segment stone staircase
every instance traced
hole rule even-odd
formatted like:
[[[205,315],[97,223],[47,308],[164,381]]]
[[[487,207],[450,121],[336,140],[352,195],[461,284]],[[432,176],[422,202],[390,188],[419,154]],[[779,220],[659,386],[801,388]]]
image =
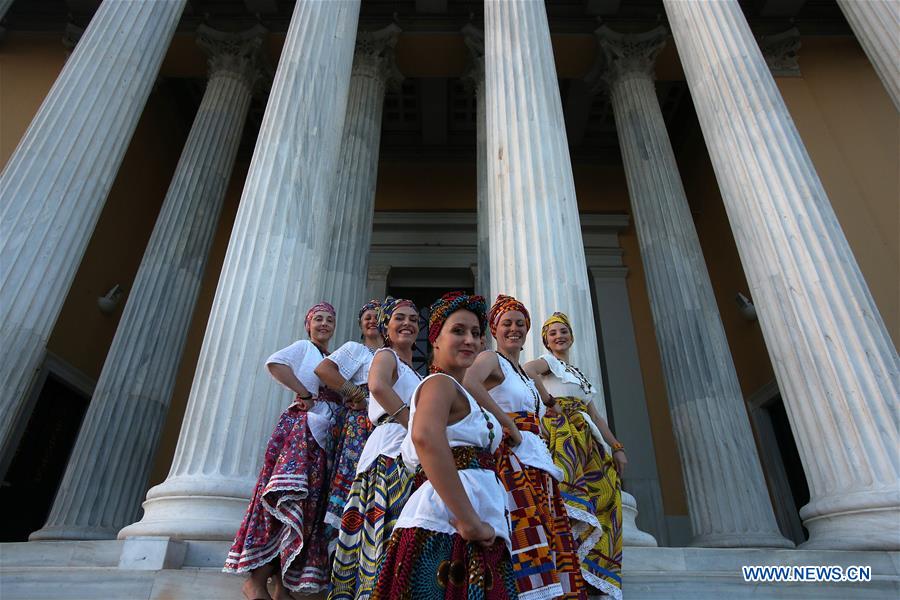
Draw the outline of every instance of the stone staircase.
[[[624,587],[626,600],[709,599],[713,600],[829,598],[840,599],[900,599],[900,552],[865,552],[794,550],[626,547],[624,554]],[[0,544],[0,600],[206,600],[240,600],[242,578],[220,573],[219,568],[228,544],[221,542],[168,542],[164,538],[151,540],[153,544],[128,547],[121,541],[37,542]],[[866,565],[872,568],[872,581],[868,583],[744,583],[741,572],[741,565]],[[163,566],[175,568],[160,568],[160,561],[172,563]]]

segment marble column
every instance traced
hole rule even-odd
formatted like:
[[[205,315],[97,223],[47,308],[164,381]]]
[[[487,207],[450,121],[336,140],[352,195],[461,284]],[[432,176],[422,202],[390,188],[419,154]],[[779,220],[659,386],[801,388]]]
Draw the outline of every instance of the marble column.
[[[490,295],[489,213],[487,207],[488,186],[487,181],[486,130],[484,44],[484,33],[469,23],[461,29],[469,54],[469,64],[463,78],[466,85],[474,96],[476,105],[476,169],[477,185],[476,208],[476,233],[477,245],[476,252],[478,268],[475,279],[475,292],[486,297]]]
[[[335,177],[346,108],[360,0],[299,0],[295,6],[230,239],[201,350],[174,459],[167,480],[149,490],[142,520],[119,531],[119,538],[147,535],[199,540],[231,540],[241,520],[257,476],[266,441],[280,412],[292,401],[287,391],[272,380],[262,364],[268,354],[304,336],[303,318],[308,307],[321,298],[321,268],[331,246],[324,226]]]
[[[14,0],[0,0],[0,21],[2,21],[11,5]],[[0,27],[0,36],[3,32],[3,27]]]
[[[572,319],[577,341],[572,350],[572,360],[592,381],[600,382],[599,355],[577,203],[545,5],[542,0],[498,0],[485,3],[485,69],[487,209],[489,235],[490,302],[499,293],[512,294],[526,304],[537,326],[530,332],[523,359],[534,358],[543,352],[538,325],[554,311],[562,311]],[[597,408],[605,415],[605,407],[598,402]]]
[[[883,83],[897,110],[900,111],[900,42],[897,37],[900,33],[900,4],[895,0],[837,0],[837,3],[851,27],[856,37]]]
[[[792,543],[781,536],[774,516],[728,344],[655,89],[654,68],[656,55],[664,46],[667,34],[663,27],[638,35],[621,35],[603,26],[597,33],[598,43],[606,60],[608,82],[650,302],[676,439],[679,449],[695,545],[719,547],[793,547]]]
[[[666,546],[667,534],[664,510],[652,435],[626,282],[627,268],[623,266],[590,266],[597,304],[596,313],[600,326],[602,347],[609,350],[605,353],[606,374],[610,392],[610,401],[617,435],[627,447],[629,462],[622,484],[641,506],[641,518],[636,522]]]
[[[369,264],[367,271],[366,283],[367,296],[373,298],[383,298],[387,293],[387,279],[392,266],[388,265],[373,265]]]
[[[11,455],[15,430],[27,415],[22,414],[28,390],[44,356],[45,347],[156,77],[182,12],[186,0],[107,0],[98,8],[78,46],[62,70],[0,176],[0,256],[4,257],[0,271],[0,337],[4,344],[0,367],[0,451]]]
[[[378,31],[358,33],[356,43],[338,171],[329,211],[332,251],[327,254],[322,296],[334,305],[337,315],[334,345],[360,338],[356,318],[359,308],[365,301],[367,268],[371,239],[380,145],[383,104],[387,87],[403,81],[392,54],[400,32],[399,26],[392,24]]]
[[[810,534],[806,548],[897,550],[900,518],[900,456],[897,452],[900,360],[814,167],[736,0],[686,2],[663,0],[738,248],[812,496],[800,513]]]
[[[238,148],[255,81],[259,75],[256,59],[266,32],[260,25],[242,34],[223,34],[201,25],[197,42],[210,54],[209,81],[143,259],[46,524],[29,539],[113,539],[122,527],[136,520],[169,404],[201,281]]]

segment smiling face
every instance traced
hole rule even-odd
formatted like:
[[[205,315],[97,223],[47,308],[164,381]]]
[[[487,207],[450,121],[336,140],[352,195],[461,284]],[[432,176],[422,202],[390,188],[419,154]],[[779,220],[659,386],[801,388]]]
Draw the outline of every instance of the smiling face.
[[[554,323],[547,329],[547,344],[552,352],[556,353],[567,351],[571,346],[573,341],[570,329],[565,324],[559,323]]]
[[[392,347],[411,347],[418,335],[419,329],[419,320],[418,313],[412,307],[406,306],[401,306],[394,310],[388,323],[387,332],[389,343]]]
[[[373,309],[365,311],[360,319],[359,324],[363,337],[371,339],[379,337],[379,334],[377,326],[377,312]]]
[[[434,353],[434,365],[449,372],[467,369],[472,365],[480,348],[481,330],[477,316],[472,312],[464,309],[460,309],[451,314],[445,322],[433,345]]]
[[[325,311],[316,311],[313,315],[310,321],[310,339],[314,342],[321,346],[326,347],[334,332],[335,322],[334,316]]]
[[[525,316],[522,312],[513,310],[503,313],[496,328],[495,337],[499,348],[501,352],[520,351],[525,343],[527,332],[527,326]]]

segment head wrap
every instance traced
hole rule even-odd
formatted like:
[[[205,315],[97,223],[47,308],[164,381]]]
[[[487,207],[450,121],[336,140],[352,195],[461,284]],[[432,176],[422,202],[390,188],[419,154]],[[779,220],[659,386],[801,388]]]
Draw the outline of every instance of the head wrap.
[[[366,311],[373,310],[378,311],[381,304],[377,299],[371,299],[363,305],[360,309],[358,313],[358,321],[362,321],[361,320],[363,316]]]
[[[574,333],[568,316],[561,312],[555,312],[542,324],[541,336],[544,347],[550,350],[547,339],[548,331],[551,325],[558,323],[565,325],[569,330],[572,342],[574,343]]]
[[[515,311],[521,312],[524,316],[526,326],[526,330],[530,330],[531,324],[530,314],[521,302],[510,296],[499,294],[490,309],[488,317],[491,334],[496,336],[496,330],[502,317],[506,312]]]
[[[473,312],[477,316],[483,335],[486,328],[486,301],[481,295],[468,295],[463,292],[457,291],[447,293],[433,303],[430,308],[431,312],[429,319],[429,329],[428,336],[429,342],[433,344],[449,316],[458,310],[464,309]]]
[[[305,318],[305,329],[308,335],[310,333],[311,323],[314,314],[318,312],[325,312],[329,313],[336,318],[336,312],[333,306],[327,302],[320,302],[311,307],[308,311]]]
[[[377,312],[377,325],[380,332],[385,339],[387,339],[388,328],[388,324],[393,314],[397,308],[404,307],[410,307],[418,313],[417,307],[411,300],[394,298],[388,295],[380,305]]]

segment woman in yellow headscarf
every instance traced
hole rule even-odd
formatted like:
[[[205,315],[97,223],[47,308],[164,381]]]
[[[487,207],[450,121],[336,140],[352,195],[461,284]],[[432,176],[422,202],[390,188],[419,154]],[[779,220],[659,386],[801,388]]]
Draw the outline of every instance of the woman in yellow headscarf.
[[[544,323],[541,331],[543,344],[549,351],[537,359],[524,364],[524,369],[533,379],[541,381],[549,394],[556,397],[556,406],[541,419],[548,436],[548,445],[555,463],[565,474],[560,486],[574,533],[583,577],[590,586],[611,597],[621,599],[622,516],[621,511],[621,477],[627,462],[623,446],[614,435],[594,404],[594,395],[603,393],[576,367],[568,362],[569,351],[575,339],[571,325],[566,314],[556,312]],[[603,441],[610,445],[611,451],[607,451]]]

